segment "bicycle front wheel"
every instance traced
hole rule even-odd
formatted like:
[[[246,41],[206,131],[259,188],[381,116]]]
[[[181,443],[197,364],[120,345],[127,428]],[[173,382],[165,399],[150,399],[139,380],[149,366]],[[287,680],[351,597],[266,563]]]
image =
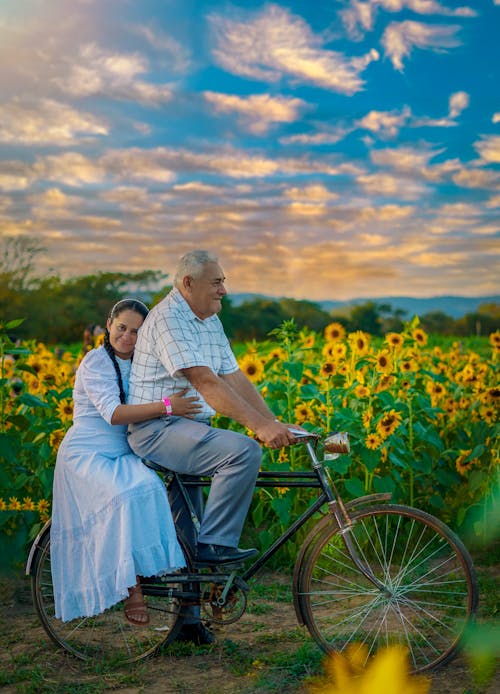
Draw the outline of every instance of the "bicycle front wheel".
[[[334,519],[325,519],[306,550],[297,574],[296,599],[304,622],[312,636],[326,652],[342,651],[351,644],[363,644],[368,657],[384,646],[397,643],[408,648],[413,672],[425,671],[448,661],[455,655],[466,626],[477,607],[478,597],[477,580],[470,555],[458,537],[439,520],[420,510],[402,506],[388,505],[369,507],[352,512],[353,527],[346,535],[361,563],[378,581],[378,586],[363,574],[353,561]]]
[[[143,590],[151,622],[146,627],[138,627],[131,624],[125,619],[123,603],[119,603],[93,617],[82,617],[66,622],[56,618],[50,561],[50,535],[48,531],[40,543],[35,558],[35,566],[32,578],[32,592],[34,605],[45,631],[56,644],[80,659],[104,662],[115,665],[137,661],[154,654],[161,646],[173,642],[182,623],[180,616],[181,594],[179,587],[170,576],[170,584],[164,583],[159,578],[157,586],[145,584]],[[155,592],[159,595],[149,594]]]

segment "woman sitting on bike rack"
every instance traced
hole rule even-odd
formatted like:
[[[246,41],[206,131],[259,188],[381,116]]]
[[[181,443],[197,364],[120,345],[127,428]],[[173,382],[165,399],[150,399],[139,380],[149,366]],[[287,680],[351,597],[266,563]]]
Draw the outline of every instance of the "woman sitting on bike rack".
[[[125,599],[125,616],[132,625],[145,626],[150,621],[137,577],[154,575],[186,566],[177,538],[165,489],[155,472],[146,468],[127,443],[127,424],[167,416],[166,403],[162,401],[141,405],[125,405],[131,362],[139,328],[148,312],[147,307],[139,300],[125,299],[113,306],[108,317],[104,345],[87,353],[77,370],[74,391],[74,421],[59,449],[55,469],[51,534],[51,561],[56,617],[68,621],[77,617],[92,616]],[[191,417],[200,409],[196,397],[184,397],[185,391],[172,396],[168,409],[178,416]]]

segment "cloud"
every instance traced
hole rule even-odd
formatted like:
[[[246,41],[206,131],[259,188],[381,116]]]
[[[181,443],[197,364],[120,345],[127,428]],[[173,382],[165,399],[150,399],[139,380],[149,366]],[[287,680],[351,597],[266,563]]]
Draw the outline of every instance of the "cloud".
[[[312,146],[328,144],[335,144],[345,138],[354,129],[340,126],[335,128],[335,127],[313,133],[305,133],[282,137],[279,140],[280,143],[285,145],[292,144],[296,144]]]
[[[101,96],[120,100],[135,101],[145,104],[156,105],[169,101],[172,97],[172,89],[170,85],[152,83],[141,80],[137,76],[149,72],[149,63],[146,58],[138,53],[126,53],[107,50],[101,48],[94,43],[87,43],[81,47],[77,58],[68,66],[66,75],[54,78],[54,83],[66,94],[76,97]]]
[[[468,94],[464,91],[460,91],[455,93],[451,94],[449,101],[449,114],[450,118],[455,118],[461,114],[469,105],[470,98]]]
[[[500,181],[500,174],[496,172],[488,170],[473,168],[471,169],[463,168],[453,175],[452,179],[457,186],[468,188],[487,189],[496,189]]]
[[[273,123],[284,122],[289,123],[297,120],[300,110],[304,108],[307,104],[300,98],[274,97],[264,94],[245,97],[208,91],[202,94],[208,103],[212,105],[215,111],[221,113],[235,113],[240,116],[239,120],[243,127],[253,134],[266,134]]]
[[[30,165],[20,161],[8,160],[3,160],[0,170],[0,190],[10,191],[21,190],[25,190],[30,186],[34,176],[32,171]]]
[[[105,179],[105,170],[99,163],[77,152],[67,152],[60,155],[52,155],[38,158],[32,168],[34,176],[41,180],[58,182],[70,186],[92,185],[100,183]]]
[[[364,189],[368,194],[376,196],[392,197],[403,200],[415,200],[420,198],[428,192],[428,188],[424,184],[412,179],[384,173],[377,173],[359,176],[356,180]]]
[[[169,71],[181,74],[187,73],[191,66],[191,58],[189,52],[185,46],[180,42],[156,28],[144,25],[140,26],[131,26],[130,31],[144,37],[150,46],[162,56]]]
[[[456,118],[469,106],[470,100],[469,94],[463,91],[459,91],[449,95],[448,114],[446,117],[437,118],[423,117],[415,118],[411,124],[412,127],[453,127],[458,125]]]
[[[496,112],[492,117],[492,123],[496,124],[496,123],[500,122],[500,112]],[[500,4],[500,0],[499,0],[499,4]]]
[[[60,147],[73,144],[80,140],[101,135],[108,135],[109,127],[103,120],[89,113],[78,111],[67,105],[50,99],[32,100],[13,99],[9,102],[0,103],[0,142],[33,146],[52,145]]]
[[[395,69],[403,72],[403,59],[411,54],[414,47],[436,51],[440,51],[460,45],[460,41],[455,36],[461,28],[456,25],[430,25],[409,20],[398,23],[393,21],[385,30],[381,42],[385,50],[385,55],[389,57]]]
[[[490,135],[488,136],[483,136],[482,139],[474,144],[475,149],[477,150],[483,162],[488,164],[493,163],[500,163],[500,135]]]
[[[260,13],[248,14],[248,21],[235,19],[213,14],[209,18],[212,30],[214,46],[211,53],[218,64],[231,73],[266,82],[276,82],[285,78],[295,82],[310,84],[326,89],[350,95],[362,90],[364,83],[359,75],[369,63],[379,58],[378,52],[373,49],[363,56],[349,59],[340,52],[324,49],[324,38],[314,34],[308,24],[300,17],[277,5],[268,5]]]
[[[388,166],[396,170],[405,171],[418,171],[427,166],[429,161],[437,153],[427,150],[408,147],[396,147],[398,148],[375,149],[370,152],[370,157],[373,162],[380,166]]]
[[[348,6],[339,13],[349,35],[355,39],[361,39],[364,33],[373,29],[377,13],[379,9],[394,13],[407,9],[421,15],[434,15],[464,17],[477,17],[477,12],[472,8],[465,6],[454,8],[449,8],[434,0],[350,0]]]
[[[406,105],[402,111],[383,112],[374,110],[370,112],[360,120],[356,121],[355,125],[360,128],[365,129],[383,136],[391,137],[395,137],[403,125],[407,124],[411,116],[411,111]]]
[[[295,201],[308,201],[325,202],[338,199],[339,195],[336,193],[331,191],[323,185],[318,184],[316,185],[307,185],[303,187],[296,187],[288,188],[283,191],[283,196]]]

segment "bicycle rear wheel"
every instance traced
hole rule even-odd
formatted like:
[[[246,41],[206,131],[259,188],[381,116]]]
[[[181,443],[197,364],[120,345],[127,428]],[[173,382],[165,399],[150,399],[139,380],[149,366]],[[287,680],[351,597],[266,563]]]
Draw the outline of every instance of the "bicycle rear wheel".
[[[82,617],[66,622],[56,619],[50,560],[50,535],[48,531],[40,543],[34,561],[34,570],[32,576],[32,594],[35,608],[46,632],[56,644],[80,659],[107,662],[114,665],[137,661],[152,655],[162,646],[174,641],[183,621],[180,615],[181,593],[178,585],[171,578],[169,582],[164,582],[159,579],[154,587],[148,583],[142,587],[151,622],[145,627],[138,627],[131,624],[125,619],[123,603],[118,604],[93,617]],[[151,595],[150,592],[161,592],[161,595]]]
[[[467,624],[477,608],[478,596],[477,580],[470,555],[457,536],[439,520],[420,510],[402,506],[387,505],[369,507],[352,512],[353,528],[347,533],[361,561],[382,584],[383,588],[376,587],[356,566],[351,558],[335,520],[328,518],[310,536],[310,543],[302,555],[302,562],[297,571],[296,599],[303,621],[313,637],[326,652],[342,651],[350,644],[364,644],[369,658],[382,646],[399,643],[408,649],[413,672],[425,671],[448,661],[455,655]]]

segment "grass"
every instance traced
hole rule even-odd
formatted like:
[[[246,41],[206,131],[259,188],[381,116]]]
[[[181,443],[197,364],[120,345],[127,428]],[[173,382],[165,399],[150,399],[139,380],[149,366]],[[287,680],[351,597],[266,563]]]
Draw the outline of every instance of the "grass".
[[[29,603],[14,603],[0,584],[0,688],[6,688],[6,694],[90,694],[128,689],[139,694],[150,690],[181,694],[202,690],[204,694],[251,693],[264,694],[307,694],[309,685],[322,676],[324,655],[312,640],[306,630],[297,625],[291,599],[291,582],[289,572],[262,575],[252,581],[247,611],[240,621],[218,630],[216,643],[209,647],[197,647],[188,643],[175,643],[156,658],[115,669],[76,660],[54,647],[39,624]],[[491,654],[480,647],[469,660],[459,659],[435,674],[436,684],[430,694],[479,694],[488,691],[488,678],[492,675]],[[490,628],[498,611],[498,580],[496,567],[480,565],[478,575],[482,594],[478,622],[483,631],[472,634],[478,644],[493,638]]]

